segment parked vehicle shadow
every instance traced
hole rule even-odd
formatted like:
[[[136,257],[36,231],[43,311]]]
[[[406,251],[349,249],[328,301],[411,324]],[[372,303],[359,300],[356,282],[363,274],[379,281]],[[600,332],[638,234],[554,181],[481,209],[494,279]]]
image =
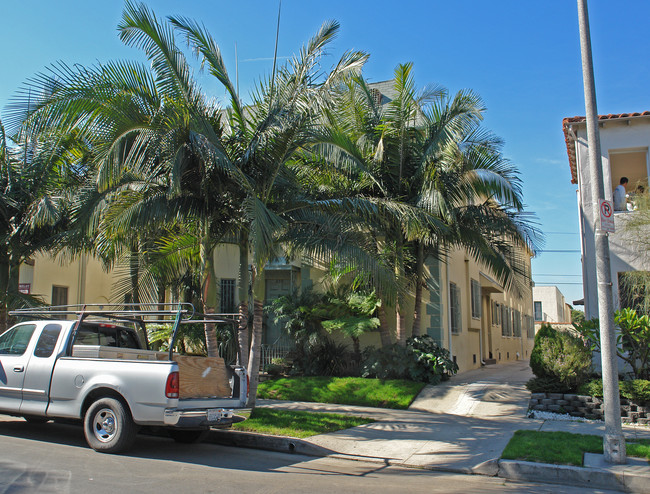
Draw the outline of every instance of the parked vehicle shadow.
[[[122,455],[109,455],[95,452],[86,444],[81,423],[55,421],[42,424],[27,423],[23,418],[0,415],[0,436],[23,439],[57,446],[86,449],[90,459],[95,454],[98,459],[111,457],[111,463],[121,463],[123,457],[124,461],[140,460],[151,460],[170,461],[226,469],[239,469],[258,472],[275,471],[280,468],[292,466],[314,458],[298,454],[272,452],[223,446],[211,443],[189,444],[177,443],[163,433],[140,433],[133,448]],[[10,456],[4,457],[0,452],[0,462],[11,460]],[[246,456],[248,461],[242,462],[242,456]]]

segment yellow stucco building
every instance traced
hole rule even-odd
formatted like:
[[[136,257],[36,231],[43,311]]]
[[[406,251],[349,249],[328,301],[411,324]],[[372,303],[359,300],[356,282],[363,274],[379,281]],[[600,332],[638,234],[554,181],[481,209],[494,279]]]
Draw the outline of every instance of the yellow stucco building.
[[[430,257],[426,262],[428,286],[423,292],[421,332],[428,334],[442,346],[449,349],[461,372],[481,366],[528,358],[533,344],[534,333],[532,289],[528,281],[520,291],[505,288],[493,278],[489,271],[477,263],[463,249],[449,252],[445,262]],[[54,305],[115,302],[113,286],[117,279],[116,275],[105,271],[99,261],[89,256],[83,256],[69,263],[62,263],[48,256],[36,255],[30,263],[22,266],[20,274],[20,287],[24,292],[39,296],[46,302]],[[292,293],[296,289],[318,288],[325,271],[296,260],[289,262],[282,258],[268,264],[263,274],[266,303],[279,296]],[[225,244],[215,249],[215,275],[219,297],[219,312],[234,313],[239,302],[238,295],[239,280],[238,269],[239,251],[236,245]],[[266,317],[264,343],[269,346],[287,344],[282,329]],[[379,333],[374,332],[363,335],[361,342],[363,346],[380,345]],[[405,308],[407,329],[412,325],[414,296]],[[395,330],[394,311],[387,307],[390,330]],[[530,256],[524,256],[526,273],[530,274]]]

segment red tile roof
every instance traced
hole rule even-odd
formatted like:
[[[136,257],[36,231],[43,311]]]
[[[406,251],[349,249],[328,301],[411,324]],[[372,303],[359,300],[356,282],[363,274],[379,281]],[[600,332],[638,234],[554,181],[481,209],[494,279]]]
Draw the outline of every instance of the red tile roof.
[[[570,117],[564,118],[562,122],[565,139],[571,172],[572,179],[570,183],[577,184],[577,174],[576,153],[575,142],[569,134],[569,128],[571,124],[585,123],[587,117],[581,116]],[[612,120],[639,117],[650,116],[650,111],[641,112],[601,115],[598,116],[598,120]]]

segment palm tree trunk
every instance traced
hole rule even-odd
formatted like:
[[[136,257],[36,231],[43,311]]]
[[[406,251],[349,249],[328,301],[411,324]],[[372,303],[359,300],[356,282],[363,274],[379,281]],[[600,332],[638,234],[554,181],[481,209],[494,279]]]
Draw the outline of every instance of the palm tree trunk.
[[[255,297],[254,303],[253,328],[252,340],[248,365],[249,387],[249,394],[248,407],[254,408],[256,403],[256,397],[259,379],[260,355],[262,339],[263,309],[263,302]]]
[[[405,320],[401,304],[402,297],[398,292],[396,299],[396,339],[398,344],[402,346],[406,346],[406,333]],[[403,281],[404,267],[403,242],[402,243],[401,233],[397,240],[396,257],[395,272],[397,282]]]
[[[7,329],[8,315],[7,313],[8,309],[8,297],[9,275],[9,263],[5,256],[0,261],[0,333]]]
[[[239,305],[238,310],[239,314],[238,327],[238,348],[239,366],[247,367],[248,363],[249,341],[249,330],[248,326],[249,318],[249,274],[248,269],[249,259],[248,238],[248,234],[243,234],[239,244]]]
[[[406,346],[406,335],[405,318],[399,301],[400,297],[398,296],[396,303],[396,329],[397,343],[402,346]]]
[[[200,245],[201,269],[201,274],[204,279],[201,293],[203,314],[214,314],[216,307],[216,284],[214,280],[214,262],[213,253],[208,243],[208,239],[204,237]],[[204,323],[204,331],[206,343],[206,350],[209,357],[218,357],[218,343],[216,335],[214,323]]]
[[[381,340],[381,344],[384,348],[393,344],[390,330],[388,326],[388,321],[383,300],[382,304],[378,307],[377,312],[380,323],[379,330]]]
[[[164,284],[163,285],[162,280],[158,280],[157,283],[157,300],[159,304],[164,304],[165,302],[166,292]],[[162,310],[164,309],[164,305],[160,305],[158,310]]]
[[[353,345],[354,357],[355,362],[357,367],[357,369],[359,369],[361,364],[361,358],[360,341],[358,337],[352,336]]]
[[[129,262],[129,268],[131,288],[131,303],[136,304],[140,304],[139,289],[139,254],[138,239],[134,243],[131,247]],[[138,306],[136,305],[134,309],[138,310]]]
[[[424,261],[424,247],[422,243],[418,241],[417,246],[415,293],[415,301],[413,321],[412,332],[412,336],[419,336],[421,333],[422,303],[423,283]]]

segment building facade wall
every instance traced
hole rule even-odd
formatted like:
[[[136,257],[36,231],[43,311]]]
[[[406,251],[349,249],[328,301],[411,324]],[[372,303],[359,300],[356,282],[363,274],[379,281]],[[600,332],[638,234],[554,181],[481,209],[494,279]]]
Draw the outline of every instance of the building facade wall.
[[[598,317],[597,287],[595,257],[594,229],[599,218],[595,216],[589,176],[588,149],[585,123],[583,123],[573,125],[572,129],[575,135],[578,188],[578,205],[581,242],[585,315],[587,319]],[[647,155],[650,147],[650,120],[646,118],[637,119],[623,119],[601,122],[600,127],[601,153],[603,169],[603,180],[605,184],[605,199],[612,200],[614,194],[611,185],[621,177],[612,177],[610,157],[626,152],[635,153],[646,152],[646,171],[649,167]],[[634,239],[625,234],[625,224],[634,212],[614,212],[616,232],[609,235],[610,253],[610,263],[614,304],[615,308],[619,308],[618,273],[635,270],[650,270],[650,263],[637,252]],[[634,184],[629,184],[628,191]]]
[[[566,299],[559,289],[555,286],[534,286],[533,293],[534,304],[538,302],[541,303],[542,318],[537,320],[543,322],[564,323],[571,323],[571,317],[570,310],[567,306]]]

